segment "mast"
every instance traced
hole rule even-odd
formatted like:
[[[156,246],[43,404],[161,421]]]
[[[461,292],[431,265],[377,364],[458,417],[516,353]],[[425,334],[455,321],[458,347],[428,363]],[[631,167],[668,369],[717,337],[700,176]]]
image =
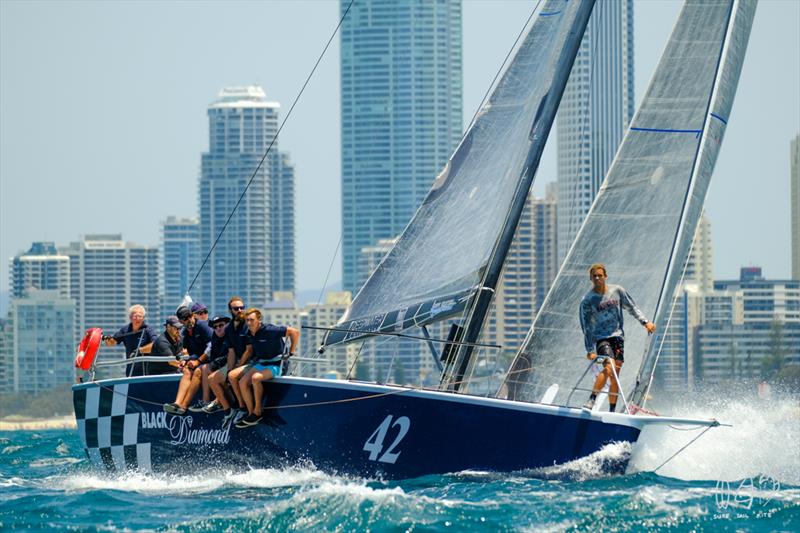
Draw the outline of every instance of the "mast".
[[[550,90],[541,98],[530,133],[531,144],[528,155],[501,232],[488,263],[481,285],[468,316],[461,342],[464,343],[443,375],[442,386],[455,391],[459,390],[462,378],[474,361],[474,344],[478,340],[491,304],[507,255],[509,251],[543,152],[553,121],[593,8],[596,0],[587,0],[581,2],[562,51],[557,62]],[[558,16],[559,13],[540,13],[540,16]]]

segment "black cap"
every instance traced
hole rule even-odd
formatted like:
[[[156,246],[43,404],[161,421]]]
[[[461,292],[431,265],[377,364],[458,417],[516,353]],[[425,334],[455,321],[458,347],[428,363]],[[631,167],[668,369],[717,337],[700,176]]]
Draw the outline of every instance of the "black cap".
[[[178,328],[182,327],[182,325],[179,319],[174,315],[172,315],[167,317],[164,324],[165,326],[169,325]]]
[[[189,307],[185,306],[182,306],[177,309],[176,314],[177,318],[181,321],[185,320],[192,316],[192,312]]]
[[[220,316],[218,315],[208,321],[208,325],[212,327],[212,328],[218,324],[226,324],[232,320],[228,317],[226,316]]]

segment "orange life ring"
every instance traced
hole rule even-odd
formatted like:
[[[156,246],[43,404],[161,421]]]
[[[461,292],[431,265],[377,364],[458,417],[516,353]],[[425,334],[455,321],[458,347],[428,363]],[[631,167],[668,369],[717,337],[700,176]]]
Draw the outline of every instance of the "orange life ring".
[[[75,367],[84,370],[89,370],[93,363],[101,342],[102,334],[101,328],[89,328],[86,332],[82,340],[78,346],[75,361]]]

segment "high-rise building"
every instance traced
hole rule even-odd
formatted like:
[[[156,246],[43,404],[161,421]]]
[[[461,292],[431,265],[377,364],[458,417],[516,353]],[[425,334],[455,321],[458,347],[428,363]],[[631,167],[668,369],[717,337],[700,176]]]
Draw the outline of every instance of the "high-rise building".
[[[710,291],[713,287],[713,249],[711,235],[711,225],[707,216],[703,214],[700,219],[695,235],[691,251],[686,267],[683,278],[684,282],[695,283],[703,291]]]
[[[791,245],[792,261],[792,278],[796,280],[800,280],[800,133],[791,142],[790,153],[791,165],[791,237],[792,241]]]
[[[401,233],[428,192],[435,177],[455,148],[462,135],[462,83],[461,0],[442,0],[435,2],[420,2],[389,0],[366,0],[354,3],[344,21],[341,32],[341,60],[343,289],[355,294],[366,279],[359,275],[359,257],[363,248],[373,246],[380,240],[392,238]],[[342,13],[351,3],[342,0]]]
[[[179,218],[171,216],[161,224],[161,249],[163,290],[161,299],[164,309],[168,311],[176,309],[181,302],[190,284],[197,273],[201,260],[200,254],[199,223],[196,218]]]
[[[159,252],[158,247],[144,246],[124,241],[120,234],[84,235],[81,240],[59,249],[60,253],[70,258],[70,293],[76,305],[74,320],[76,338],[80,338],[85,330],[92,327],[101,327],[105,333],[112,333],[129,322],[128,310],[131,305],[138,304],[143,305],[147,311],[146,321],[153,325],[163,318],[160,311]]]
[[[9,319],[0,317],[0,394],[9,394],[13,392],[13,359],[14,355],[13,346],[13,324]]]
[[[73,361],[76,343],[73,328],[75,304],[74,299],[63,297],[59,290],[39,290],[32,288],[27,290],[25,296],[11,299],[11,315],[13,346],[13,353],[10,375],[5,377],[9,383],[9,392],[39,393],[60,385],[69,385],[74,378]]]
[[[578,52],[562,98],[557,117],[559,259],[564,259],[603,181],[634,112],[633,0],[620,0],[609,2],[599,2],[594,9]]]
[[[267,161],[259,168],[259,163],[277,133],[279,103],[267,101],[263,88],[256,86],[224,88],[208,109],[209,125],[209,150],[203,154],[199,183],[200,251],[203,256],[215,245],[214,251],[201,274],[198,294],[212,311],[225,309],[229,296],[236,294],[255,305],[261,305],[271,300],[273,290],[294,290],[294,172],[287,155],[279,153],[277,141],[272,145]],[[235,215],[230,215],[239,203]],[[217,241],[224,226],[226,230]]]
[[[28,251],[11,259],[10,276],[11,298],[22,298],[28,289],[33,288],[41,290],[56,290],[63,297],[70,297],[70,264],[69,257],[58,252],[53,242],[34,242]]]

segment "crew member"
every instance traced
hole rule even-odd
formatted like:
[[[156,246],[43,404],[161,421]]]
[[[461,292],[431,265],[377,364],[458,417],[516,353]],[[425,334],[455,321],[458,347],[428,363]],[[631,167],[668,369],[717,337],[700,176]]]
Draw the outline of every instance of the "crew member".
[[[154,330],[145,323],[146,313],[145,307],[137,304],[130,307],[128,313],[130,322],[119,330],[112,336],[105,338],[105,343],[109,346],[114,346],[121,343],[125,346],[126,358],[129,359],[139,354],[149,354],[151,350],[153,343],[157,336]],[[145,375],[141,363],[128,364],[126,376],[138,376]]]
[[[214,337],[212,338],[209,362],[201,367],[204,383],[209,382],[216,399],[202,408],[203,412],[210,414],[224,409],[226,411],[224,421],[232,418],[235,414],[228,400],[223,384],[227,376],[229,352],[226,328],[232,319],[226,316],[216,316],[208,323],[214,331]]]
[[[170,414],[184,415],[202,383],[202,371],[198,368],[208,360],[213,332],[205,321],[197,320],[195,316],[187,306],[181,306],[176,312],[177,317],[184,328],[183,333],[183,353],[190,355],[188,360],[180,364],[183,375],[180,381],[177,395],[174,403],[164,404],[164,410]],[[206,403],[202,403],[199,408],[203,407]]]
[[[179,362],[178,358],[182,351],[181,324],[177,317],[173,315],[168,317],[164,324],[165,329],[163,333],[157,337],[152,347],[150,356],[167,356],[174,357],[175,361],[144,363],[146,375],[154,375],[175,373],[178,372]]]
[[[245,404],[239,386],[237,379],[238,373],[232,378],[230,372],[237,367],[243,364],[242,358],[246,347],[246,336],[248,332],[248,328],[245,320],[245,304],[243,299],[238,296],[234,296],[229,299],[228,306],[232,321],[226,326],[226,335],[229,351],[227,369],[228,367],[228,374],[227,378],[235,397],[240,410],[240,417],[244,417],[248,412],[244,409]],[[224,380],[219,384],[224,387]],[[214,380],[212,380],[212,389],[214,386]],[[218,375],[217,380],[222,377]]]
[[[649,333],[653,333],[657,327],[646,318],[625,289],[618,285],[606,284],[607,270],[603,264],[597,263],[590,267],[589,276],[593,286],[583,298],[580,304],[580,321],[584,336],[587,359],[600,361],[604,369],[597,375],[591,395],[584,408],[592,410],[598,394],[608,379],[611,379],[609,390],[609,411],[615,412],[619,388],[618,378],[624,359],[624,350],[623,309],[627,311],[639,321]]]
[[[263,381],[269,380],[281,375],[281,365],[285,347],[284,338],[290,338],[290,347],[289,356],[293,355],[293,350],[297,347],[299,339],[299,331],[295,328],[262,323],[262,314],[257,308],[252,308],[245,311],[248,334],[246,338],[247,347],[242,359],[245,363],[252,358],[253,362],[252,367],[244,366],[236,369],[237,378],[241,380],[240,389],[249,414],[236,424],[237,429],[254,426],[262,419]]]

